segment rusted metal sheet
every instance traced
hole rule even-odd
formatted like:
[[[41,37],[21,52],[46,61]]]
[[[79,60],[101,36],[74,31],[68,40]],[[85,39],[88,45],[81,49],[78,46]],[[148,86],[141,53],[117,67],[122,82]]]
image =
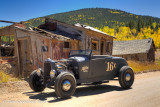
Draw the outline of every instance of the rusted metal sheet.
[[[52,48],[53,48],[52,52],[53,54],[52,55],[53,59],[57,59],[56,60],[60,59],[64,57],[63,48],[63,43],[64,42],[60,41],[53,40],[52,43]]]
[[[31,41],[32,53],[32,59],[33,57],[32,62],[34,66],[34,67],[39,68],[37,67],[42,67],[43,66],[43,62],[52,55],[50,53],[51,49],[51,46],[50,48],[52,41],[50,39],[39,37],[41,36],[29,36],[31,37]],[[47,47],[47,51],[43,52],[42,49],[43,46]]]
[[[63,42],[64,41],[59,41],[53,40],[52,45],[52,47],[53,51],[52,49],[53,56],[52,54],[53,59],[59,60],[60,59],[64,58],[68,58],[68,57],[70,50],[77,50],[78,48],[78,41],[73,41],[71,40],[67,42],[70,42],[71,46],[71,47],[67,49],[63,48],[64,47]]]

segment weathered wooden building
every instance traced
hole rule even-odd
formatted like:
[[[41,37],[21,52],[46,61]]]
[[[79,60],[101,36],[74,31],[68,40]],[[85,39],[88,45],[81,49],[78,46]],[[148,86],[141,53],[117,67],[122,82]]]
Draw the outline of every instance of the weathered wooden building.
[[[149,38],[149,39],[136,40],[120,41],[114,41],[113,44],[113,51],[112,55],[115,56],[122,57],[126,59],[127,60],[132,60],[144,62],[154,62],[155,60],[155,50],[156,50],[153,39]]]
[[[15,49],[14,50],[14,56],[17,61],[18,70],[19,75],[27,74],[28,73],[33,70],[43,66],[43,62],[48,58],[58,60],[62,58],[67,58],[69,54],[70,50],[76,50],[83,49],[81,50],[91,49],[93,50],[93,54],[97,54],[106,55],[106,54],[111,55],[112,53],[113,40],[115,37],[109,35],[96,29],[89,26],[78,24],[73,25],[51,19],[46,19],[45,24],[41,25],[37,28],[35,28],[28,30],[22,27],[13,27],[13,32],[15,40],[14,45]]]

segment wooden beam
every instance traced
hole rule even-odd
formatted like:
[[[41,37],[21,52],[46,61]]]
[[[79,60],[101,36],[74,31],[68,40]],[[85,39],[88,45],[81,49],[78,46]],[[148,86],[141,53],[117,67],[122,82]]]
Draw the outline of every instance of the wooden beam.
[[[2,20],[0,20],[0,22],[9,23],[18,23],[16,22],[8,21]]]

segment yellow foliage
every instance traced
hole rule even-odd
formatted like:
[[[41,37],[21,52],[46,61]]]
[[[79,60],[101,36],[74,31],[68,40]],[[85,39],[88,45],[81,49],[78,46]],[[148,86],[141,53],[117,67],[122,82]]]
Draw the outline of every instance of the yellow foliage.
[[[83,16],[79,14],[78,17],[79,17]]]
[[[150,27],[142,28],[140,32],[139,31],[138,35],[136,29],[131,29],[128,27],[119,27],[117,34],[114,29],[115,28],[110,28],[107,26],[106,26],[101,29],[100,30],[112,36],[113,36],[115,35],[117,39],[114,40],[119,41],[130,40],[134,40],[143,39],[152,38],[155,44],[156,48],[160,48],[160,27],[157,31],[153,31]]]
[[[120,14],[122,12],[114,11],[110,11],[111,13],[116,14]]]
[[[107,26],[106,25],[103,29],[99,29],[102,31],[110,35],[114,36],[114,28],[110,28]]]
[[[155,21],[154,23],[152,23],[153,28],[155,28],[157,24]]]

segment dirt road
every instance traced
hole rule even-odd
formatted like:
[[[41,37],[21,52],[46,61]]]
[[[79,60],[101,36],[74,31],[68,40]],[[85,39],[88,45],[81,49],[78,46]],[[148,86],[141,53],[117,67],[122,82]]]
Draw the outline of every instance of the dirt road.
[[[67,107],[80,107],[84,106],[84,107],[88,106],[93,107],[141,107],[160,107],[160,73],[159,71],[157,72],[153,72],[141,74],[136,75],[136,78],[134,84],[131,89],[127,90],[123,90],[119,85],[118,81],[117,80],[113,80],[108,83],[103,84],[98,86],[85,86],[77,87],[77,89],[73,97],[69,99],[64,100],[56,98],[56,93],[55,95],[54,89],[45,89],[45,91],[41,93],[36,93],[31,90],[29,88],[27,83],[23,81],[18,83],[19,87],[16,88],[13,84],[8,90],[6,87],[0,88],[1,90],[0,95],[1,93],[0,100],[0,107],[22,107],[26,106],[30,107],[34,106],[41,107],[62,107],[60,106]]]

